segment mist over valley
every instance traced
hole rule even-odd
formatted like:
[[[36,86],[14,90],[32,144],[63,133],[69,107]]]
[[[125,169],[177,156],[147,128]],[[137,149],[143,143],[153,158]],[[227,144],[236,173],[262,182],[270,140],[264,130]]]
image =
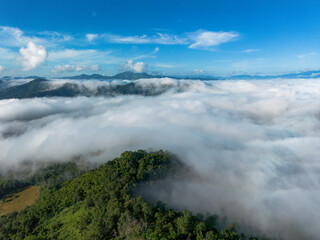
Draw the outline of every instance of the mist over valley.
[[[177,209],[187,208],[196,213],[214,213],[228,218],[232,222],[240,222],[244,230],[248,229],[278,239],[316,239],[319,234],[319,214],[313,210],[319,208],[320,184],[318,175],[320,171],[318,156],[320,140],[319,131],[320,88],[318,79],[224,80],[213,81],[181,80],[166,78],[158,79],[118,80],[109,82],[89,80],[47,80],[39,92],[55,89],[70,83],[79,93],[74,97],[43,97],[20,99],[5,99],[0,101],[0,150],[1,172],[3,173],[25,162],[66,162],[81,156],[87,161],[101,164],[127,150],[145,149],[151,151],[163,149],[175,154],[184,165],[191,169],[192,174],[175,178],[171,176],[156,181],[153,185],[138,191],[149,200],[160,200]],[[130,85],[133,92],[120,92],[119,87]],[[109,95],[96,96],[100,88],[108,89]]]

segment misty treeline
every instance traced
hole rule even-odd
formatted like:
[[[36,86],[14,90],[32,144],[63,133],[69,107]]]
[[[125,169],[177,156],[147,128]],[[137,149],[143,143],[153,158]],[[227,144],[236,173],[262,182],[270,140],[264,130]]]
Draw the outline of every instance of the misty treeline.
[[[8,170],[4,173],[0,174],[0,198],[1,198],[8,194],[13,193],[26,187],[32,185],[39,185],[42,187],[59,188],[60,185],[66,181],[74,178],[81,175],[89,168],[90,168],[89,164],[77,160],[77,161],[64,162],[60,163],[40,163],[36,166],[31,162],[25,162],[19,167]]]
[[[28,186],[28,183],[27,183],[23,181],[19,181],[15,179],[4,179],[4,178],[0,176],[0,198],[1,198],[8,194],[12,192],[14,192],[24,187]]]
[[[222,229],[218,228],[219,218],[215,215],[210,216],[196,215],[187,210],[180,211],[169,209],[163,202],[157,202],[153,207],[140,196],[134,197],[133,190],[137,183],[145,183],[152,184],[155,180],[165,177],[169,174],[176,174],[177,169],[181,167],[181,163],[168,153],[161,151],[149,153],[141,150],[134,152],[124,152],[120,157],[108,162],[96,169],[87,172],[73,180],[68,181],[58,187],[47,187],[42,190],[39,198],[34,205],[26,208],[20,212],[0,217],[0,239],[127,239],[180,239],[233,240],[248,239],[243,235],[236,232],[235,225]],[[250,237],[251,240],[258,239]]]

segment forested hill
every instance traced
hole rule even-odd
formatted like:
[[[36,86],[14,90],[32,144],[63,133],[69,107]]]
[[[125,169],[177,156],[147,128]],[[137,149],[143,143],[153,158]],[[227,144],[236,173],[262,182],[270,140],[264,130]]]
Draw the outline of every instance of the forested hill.
[[[218,230],[214,227],[217,222],[217,215],[205,218],[196,216],[186,210],[182,212],[168,209],[165,205],[159,202],[156,206],[152,206],[141,197],[134,197],[130,192],[135,184],[141,182],[148,182],[164,176],[169,173],[173,173],[180,166],[178,162],[172,159],[168,153],[162,151],[150,153],[141,150],[136,152],[125,152],[119,157],[94,170],[88,172],[72,180],[67,181],[60,188],[44,188],[35,204],[18,213],[14,213],[0,218],[0,239],[112,239],[205,239],[209,240],[217,239],[221,240],[228,239],[247,239],[243,236],[238,235],[233,228]]]
[[[152,83],[146,86],[132,82],[124,84],[112,85],[100,86],[93,90],[89,88],[84,85],[80,85],[76,83],[69,82],[65,83],[60,86],[54,86],[51,81],[44,79],[36,79],[29,82],[19,85],[1,89],[1,82],[0,85],[0,100],[3,99],[17,98],[19,99],[41,97],[58,97],[95,96],[100,96],[111,97],[121,95],[132,95],[155,96],[161,94],[173,88],[175,86],[169,84],[155,87]]]

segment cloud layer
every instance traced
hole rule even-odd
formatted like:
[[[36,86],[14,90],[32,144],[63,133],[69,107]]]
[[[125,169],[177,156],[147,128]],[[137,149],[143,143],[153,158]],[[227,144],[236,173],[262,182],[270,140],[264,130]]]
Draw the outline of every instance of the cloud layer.
[[[173,86],[172,90],[156,97],[128,96],[120,96],[113,98],[43,98],[19,100],[13,99],[0,101],[0,162],[2,171],[27,160],[38,161],[64,161],[80,155],[92,161],[102,162],[117,156],[124,150],[149,149],[166,149],[178,155],[180,159],[192,169],[192,175],[177,179],[163,180],[154,186],[158,189],[148,193],[178,208],[188,207],[194,211],[217,213],[231,220],[240,222],[243,226],[261,231],[272,237],[294,240],[303,239],[318,239],[320,232],[320,218],[317,210],[320,206],[319,156],[320,140],[320,86],[317,80],[214,81],[210,82],[176,80],[168,79],[140,80],[135,82],[143,87],[160,88],[169,84]]]

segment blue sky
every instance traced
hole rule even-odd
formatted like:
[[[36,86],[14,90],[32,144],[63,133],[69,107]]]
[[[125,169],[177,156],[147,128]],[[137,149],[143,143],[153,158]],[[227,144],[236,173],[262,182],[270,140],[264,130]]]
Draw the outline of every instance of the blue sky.
[[[242,0],[207,0],[159,1],[143,0],[128,1],[121,0],[91,1],[71,0],[0,0],[0,75],[36,75],[51,76],[72,75],[84,73],[97,73],[109,75],[125,70],[130,70],[138,72],[145,71],[152,73],[177,74],[207,74],[224,76],[238,74],[272,74],[320,69],[320,0]]]

